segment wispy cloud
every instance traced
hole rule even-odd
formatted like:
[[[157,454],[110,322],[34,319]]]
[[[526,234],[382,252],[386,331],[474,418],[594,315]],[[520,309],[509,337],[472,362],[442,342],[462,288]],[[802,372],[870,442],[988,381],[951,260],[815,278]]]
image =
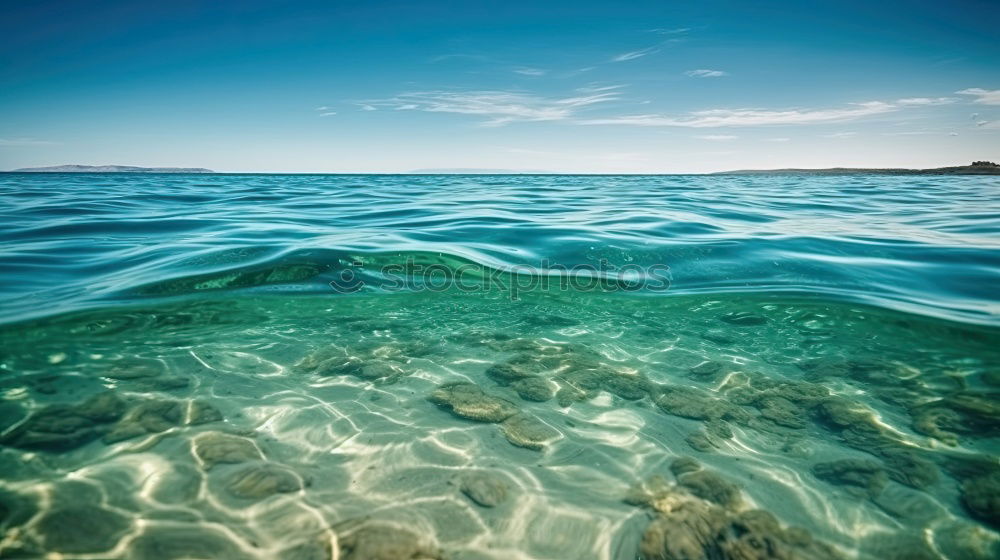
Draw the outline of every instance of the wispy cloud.
[[[576,92],[591,93],[596,93],[607,92],[621,89],[627,87],[625,84],[599,85],[593,83],[589,85],[577,88]]]
[[[955,92],[958,94],[963,95],[975,96],[974,103],[990,105],[1000,105],[1000,90],[988,90],[980,88],[969,88]]]
[[[569,119],[585,108],[596,104],[609,102],[619,98],[618,87],[608,86],[599,90],[587,89],[576,90],[578,95],[559,98],[545,97],[522,92],[498,91],[465,91],[461,92],[437,91],[404,93],[390,99],[367,101],[367,105],[398,110],[413,110],[436,113],[452,113],[483,116],[487,119],[482,124],[486,126],[499,126],[518,121],[556,121]]]
[[[684,74],[690,77],[709,78],[720,77],[728,75],[726,72],[718,70],[706,69],[696,69],[684,72]]]
[[[614,62],[622,62],[637,59],[656,52],[659,50],[659,47],[656,46],[647,48],[628,52],[616,56],[611,59]]]
[[[546,75],[547,71],[543,69],[536,68],[530,67],[521,67],[513,69],[513,72],[523,75],[532,76],[542,76]]]
[[[829,134],[823,135],[823,137],[828,138],[840,139],[852,137],[857,135],[857,133],[852,131],[846,131],[844,132],[840,132]]]
[[[329,111],[327,112],[323,112],[319,114],[319,116],[324,117],[326,117],[333,116],[337,114],[337,112]]]
[[[925,106],[949,104],[955,102],[956,98],[944,97],[933,98],[919,97],[909,98],[900,99],[896,102],[900,105],[909,106]]]
[[[1000,121],[978,121],[976,124],[978,128],[993,129],[1000,129]]]
[[[41,140],[33,138],[25,138],[0,138],[0,146],[11,147],[45,146],[58,144],[56,142]]]
[[[691,30],[690,28],[657,28],[649,31],[651,32],[663,35],[674,35],[685,34]]]
[[[767,138],[766,141],[773,142],[787,142],[791,140],[790,138],[786,137],[775,137],[771,138]]]
[[[363,111],[375,111],[378,109],[374,106],[366,103],[361,103],[357,105],[359,105],[359,109]]]
[[[593,125],[618,125],[701,128],[776,125],[794,125],[839,122],[895,111],[898,106],[888,103],[875,101],[871,102],[853,104],[847,107],[834,109],[801,109],[779,110],[749,109],[715,109],[692,112],[680,117],[661,115],[635,115],[585,120],[578,123]]]
[[[705,140],[714,141],[729,141],[734,140],[738,138],[738,136],[732,135],[699,135],[694,138]]]

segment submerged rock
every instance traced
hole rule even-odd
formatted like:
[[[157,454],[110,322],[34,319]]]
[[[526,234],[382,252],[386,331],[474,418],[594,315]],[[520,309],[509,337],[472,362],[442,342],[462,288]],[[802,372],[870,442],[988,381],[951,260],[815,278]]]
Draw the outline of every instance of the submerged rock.
[[[963,392],[947,396],[942,399],[916,407],[911,411],[914,430],[929,436],[934,437],[949,445],[956,445],[959,434],[974,437],[987,437],[1000,434],[1000,393],[983,393]]]
[[[822,402],[817,409],[820,421],[829,429],[838,434],[843,442],[857,449],[871,453],[883,459],[890,477],[899,482],[918,488],[925,488],[938,480],[938,469],[930,462],[919,455],[917,450],[904,444],[889,430],[878,422],[873,412],[859,403],[837,398],[831,398]]]
[[[685,442],[692,448],[703,453],[710,453],[719,447],[719,441],[704,430],[698,430],[690,434],[685,438]]]
[[[172,401],[164,401],[154,400],[138,404],[129,411],[102,439],[107,443],[113,443],[140,436],[150,433],[159,433],[182,424],[184,419],[184,412],[180,402]]]
[[[356,358],[347,355],[345,351],[334,347],[329,347],[318,350],[306,356],[293,366],[299,371],[326,376],[345,375],[353,375],[360,371],[361,361]]]
[[[533,416],[520,412],[501,423],[501,432],[511,444],[533,450],[542,450],[547,445],[559,438],[561,434],[556,430]]]
[[[968,511],[977,518],[994,526],[1000,528],[1000,472],[995,471],[988,474],[967,479],[962,483],[962,501]]]
[[[947,445],[954,446],[958,445],[958,431],[962,431],[961,418],[957,412],[946,408],[934,407],[923,407],[912,411],[913,427],[914,431],[937,439]]]
[[[743,501],[739,488],[713,472],[705,470],[693,458],[680,458],[673,462],[671,470],[679,481],[679,486],[672,486],[660,476],[654,475],[646,482],[632,488],[626,498],[627,503],[648,507],[656,514],[644,532],[639,548],[643,560],[838,560],[842,558],[833,548],[813,539],[803,529],[783,528],[769,512],[758,510],[740,511]]]
[[[199,425],[224,420],[223,416],[219,410],[211,404],[200,400],[194,400],[189,403],[187,413],[187,424],[192,425]]]
[[[734,437],[734,433],[728,424],[722,420],[712,420],[705,423],[705,431],[712,436],[721,439],[731,439]]]
[[[248,439],[219,432],[207,432],[196,436],[192,443],[194,453],[201,461],[206,471],[219,463],[232,464],[262,459],[261,453],[253,442]]]
[[[558,405],[563,408],[571,406],[574,402],[580,402],[590,398],[591,394],[578,388],[572,386],[564,385],[556,392],[556,397]]]
[[[461,492],[478,505],[489,508],[498,506],[506,500],[508,489],[506,482],[499,476],[484,472],[465,473],[460,477],[459,486]]]
[[[464,418],[477,421],[495,423],[504,421],[519,412],[517,405],[505,399],[487,394],[477,385],[465,382],[458,382],[440,386],[430,395],[429,400],[437,405],[450,410],[455,415]]]
[[[300,490],[302,486],[299,478],[292,472],[285,468],[269,464],[262,464],[249,467],[235,473],[229,480],[226,486],[227,491],[236,497],[248,499],[261,499],[279,493],[288,493]]]
[[[631,375],[620,373],[614,373],[604,376],[602,383],[603,389],[626,400],[636,400],[644,398],[649,392],[652,387],[649,381],[638,375]]]
[[[726,400],[715,398],[704,391],[689,387],[672,386],[663,389],[662,393],[656,400],[657,406],[666,413],[685,418],[700,420],[707,420],[730,419],[738,421],[747,421],[750,417],[744,410]]]
[[[676,475],[679,483],[692,494],[707,501],[714,503],[727,509],[736,509],[743,504],[740,487],[712,471],[704,470],[697,470]]]
[[[937,467],[928,460],[921,457],[915,451],[904,448],[891,448],[882,450],[881,454],[889,474],[892,479],[915,488],[923,489],[937,482],[939,475]]]
[[[696,459],[689,457],[682,457],[673,461],[670,466],[671,473],[676,477],[679,477],[685,474],[698,471],[702,469],[701,464]]]
[[[54,552],[69,553],[94,553],[106,551],[114,547],[132,525],[128,517],[103,507],[94,505],[78,505],[80,506],[61,507],[44,513],[35,526],[36,532],[40,535],[46,550]]]
[[[528,377],[512,382],[510,386],[522,399],[539,402],[544,402],[549,400],[554,396],[554,391],[552,383],[540,377]]]
[[[811,470],[814,476],[829,483],[845,487],[847,491],[859,496],[876,497],[882,492],[888,482],[888,477],[884,468],[878,463],[874,461],[855,459],[844,459],[814,464]]]
[[[768,396],[757,401],[757,406],[761,416],[762,417],[778,425],[789,428],[800,429],[807,427],[805,411],[802,407],[798,406],[788,399],[778,396]]]
[[[390,523],[363,520],[342,524],[350,526],[343,529],[336,527],[342,560],[441,560],[443,557],[438,549],[412,531]]]
[[[49,451],[64,451],[73,449],[96,439],[109,430],[108,424],[121,417],[126,407],[125,403],[110,391],[93,396],[79,405],[67,405],[63,404],[51,405],[32,414],[20,425],[14,429],[0,440],[1,444],[24,449],[33,449]]]
[[[558,360],[544,357],[540,359],[530,355],[518,355],[511,359],[491,366],[485,370],[485,375],[500,385],[507,385],[519,380],[534,378],[542,374],[554,372],[558,367]]]
[[[783,528],[770,513],[760,510],[752,510],[736,513],[728,512],[723,508],[698,499],[678,497],[666,511],[661,511],[646,528],[640,544],[640,555],[645,560],[839,560],[843,558],[831,547],[815,540],[803,530],[792,528]]]
[[[367,343],[348,349],[333,347],[323,348],[308,355],[294,365],[298,371],[325,376],[351,375],[368,381],[393,382],[407,374],[402,367],[413,357],[425,355],[431,351],[429,347],[416,343]]]
[[[112,391],[107,391],[93,396],[75,408],[76,413],[95,422],[111,422],[116,420],[121,417],[125,409],[125,403],[116,395]]]
[[[130,558],[145,560],[231,559],[236,560],[251,557],[242,552],[237,544],[220,531],[194,525],[175,527],[154,526],[148,528],[130,543]]]

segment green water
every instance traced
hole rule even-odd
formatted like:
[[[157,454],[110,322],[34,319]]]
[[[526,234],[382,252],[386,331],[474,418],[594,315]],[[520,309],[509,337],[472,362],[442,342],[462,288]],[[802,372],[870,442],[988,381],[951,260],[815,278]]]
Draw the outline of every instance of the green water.
[[[794,557],[836,556],[872,558],[992,558],[998,535],[989,528],[998,495],[996,453],[1000,348],[995,331],[843,303],[741,295],[645,297],[579,293],[530,293],[513,302],[502,295],[450,293],[325,298],[272,295],[221,297],[77,313],[5,327],[0,333],[4,369],[2,421],[7,430],[0,460],[3,476],[4,557],[35,557],[45,551],[137,558],[330,558],[464,558],[634,558],[653,519],[677,514],[629,498],[630,488],[656,474],[673,484],[670,466],[680,456],[694,457],[711,476],[708,484],[669,490],[722,518],[755,508],[771,512],[781,524],[778,533],[756,535]],[[105,415],[55,409],[56,416],[79,420],[50,434],[53,403],[78,403],[108,390],[123,404],[103,407]],[[486,394],[452,408],[438,387],[457,382],[473,383]],[[499,403],[503,413],[487,422],[463,418]],[[783,533],[790,525],[806,530],[815,542],[804,546]],[[738,487],[739,506],[716,494],[730,482]],[[523,422],[496,421],[513,410]]]
[[[0,558],[451,560],[790,560],[977,560],[1000,557],[1000,242],[1000,183],[989,177],[795,176],[432,176],[1,174],[0,190]]]

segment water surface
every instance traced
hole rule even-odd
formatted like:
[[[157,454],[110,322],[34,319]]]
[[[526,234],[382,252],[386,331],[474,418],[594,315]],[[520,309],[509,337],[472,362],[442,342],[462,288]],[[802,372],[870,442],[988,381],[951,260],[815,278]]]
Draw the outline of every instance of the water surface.
[[[171,558],[699,558],[990,558],[998,555],[1000,386],[1000,181],[990,177],[86,175],[0,174],[0,396],[0,556]],[[587,282],[562,286],[560,273],[572,267]]]

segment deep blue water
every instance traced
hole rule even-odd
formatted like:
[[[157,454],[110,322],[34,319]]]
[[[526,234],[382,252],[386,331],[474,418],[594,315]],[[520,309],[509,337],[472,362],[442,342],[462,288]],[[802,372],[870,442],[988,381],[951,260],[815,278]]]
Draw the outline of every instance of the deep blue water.
[[[127,558],[549,559],[986,559],[1000,556],[1000,181],[993,177],[875,176],[478,176],[0,174],[0,557]]]

